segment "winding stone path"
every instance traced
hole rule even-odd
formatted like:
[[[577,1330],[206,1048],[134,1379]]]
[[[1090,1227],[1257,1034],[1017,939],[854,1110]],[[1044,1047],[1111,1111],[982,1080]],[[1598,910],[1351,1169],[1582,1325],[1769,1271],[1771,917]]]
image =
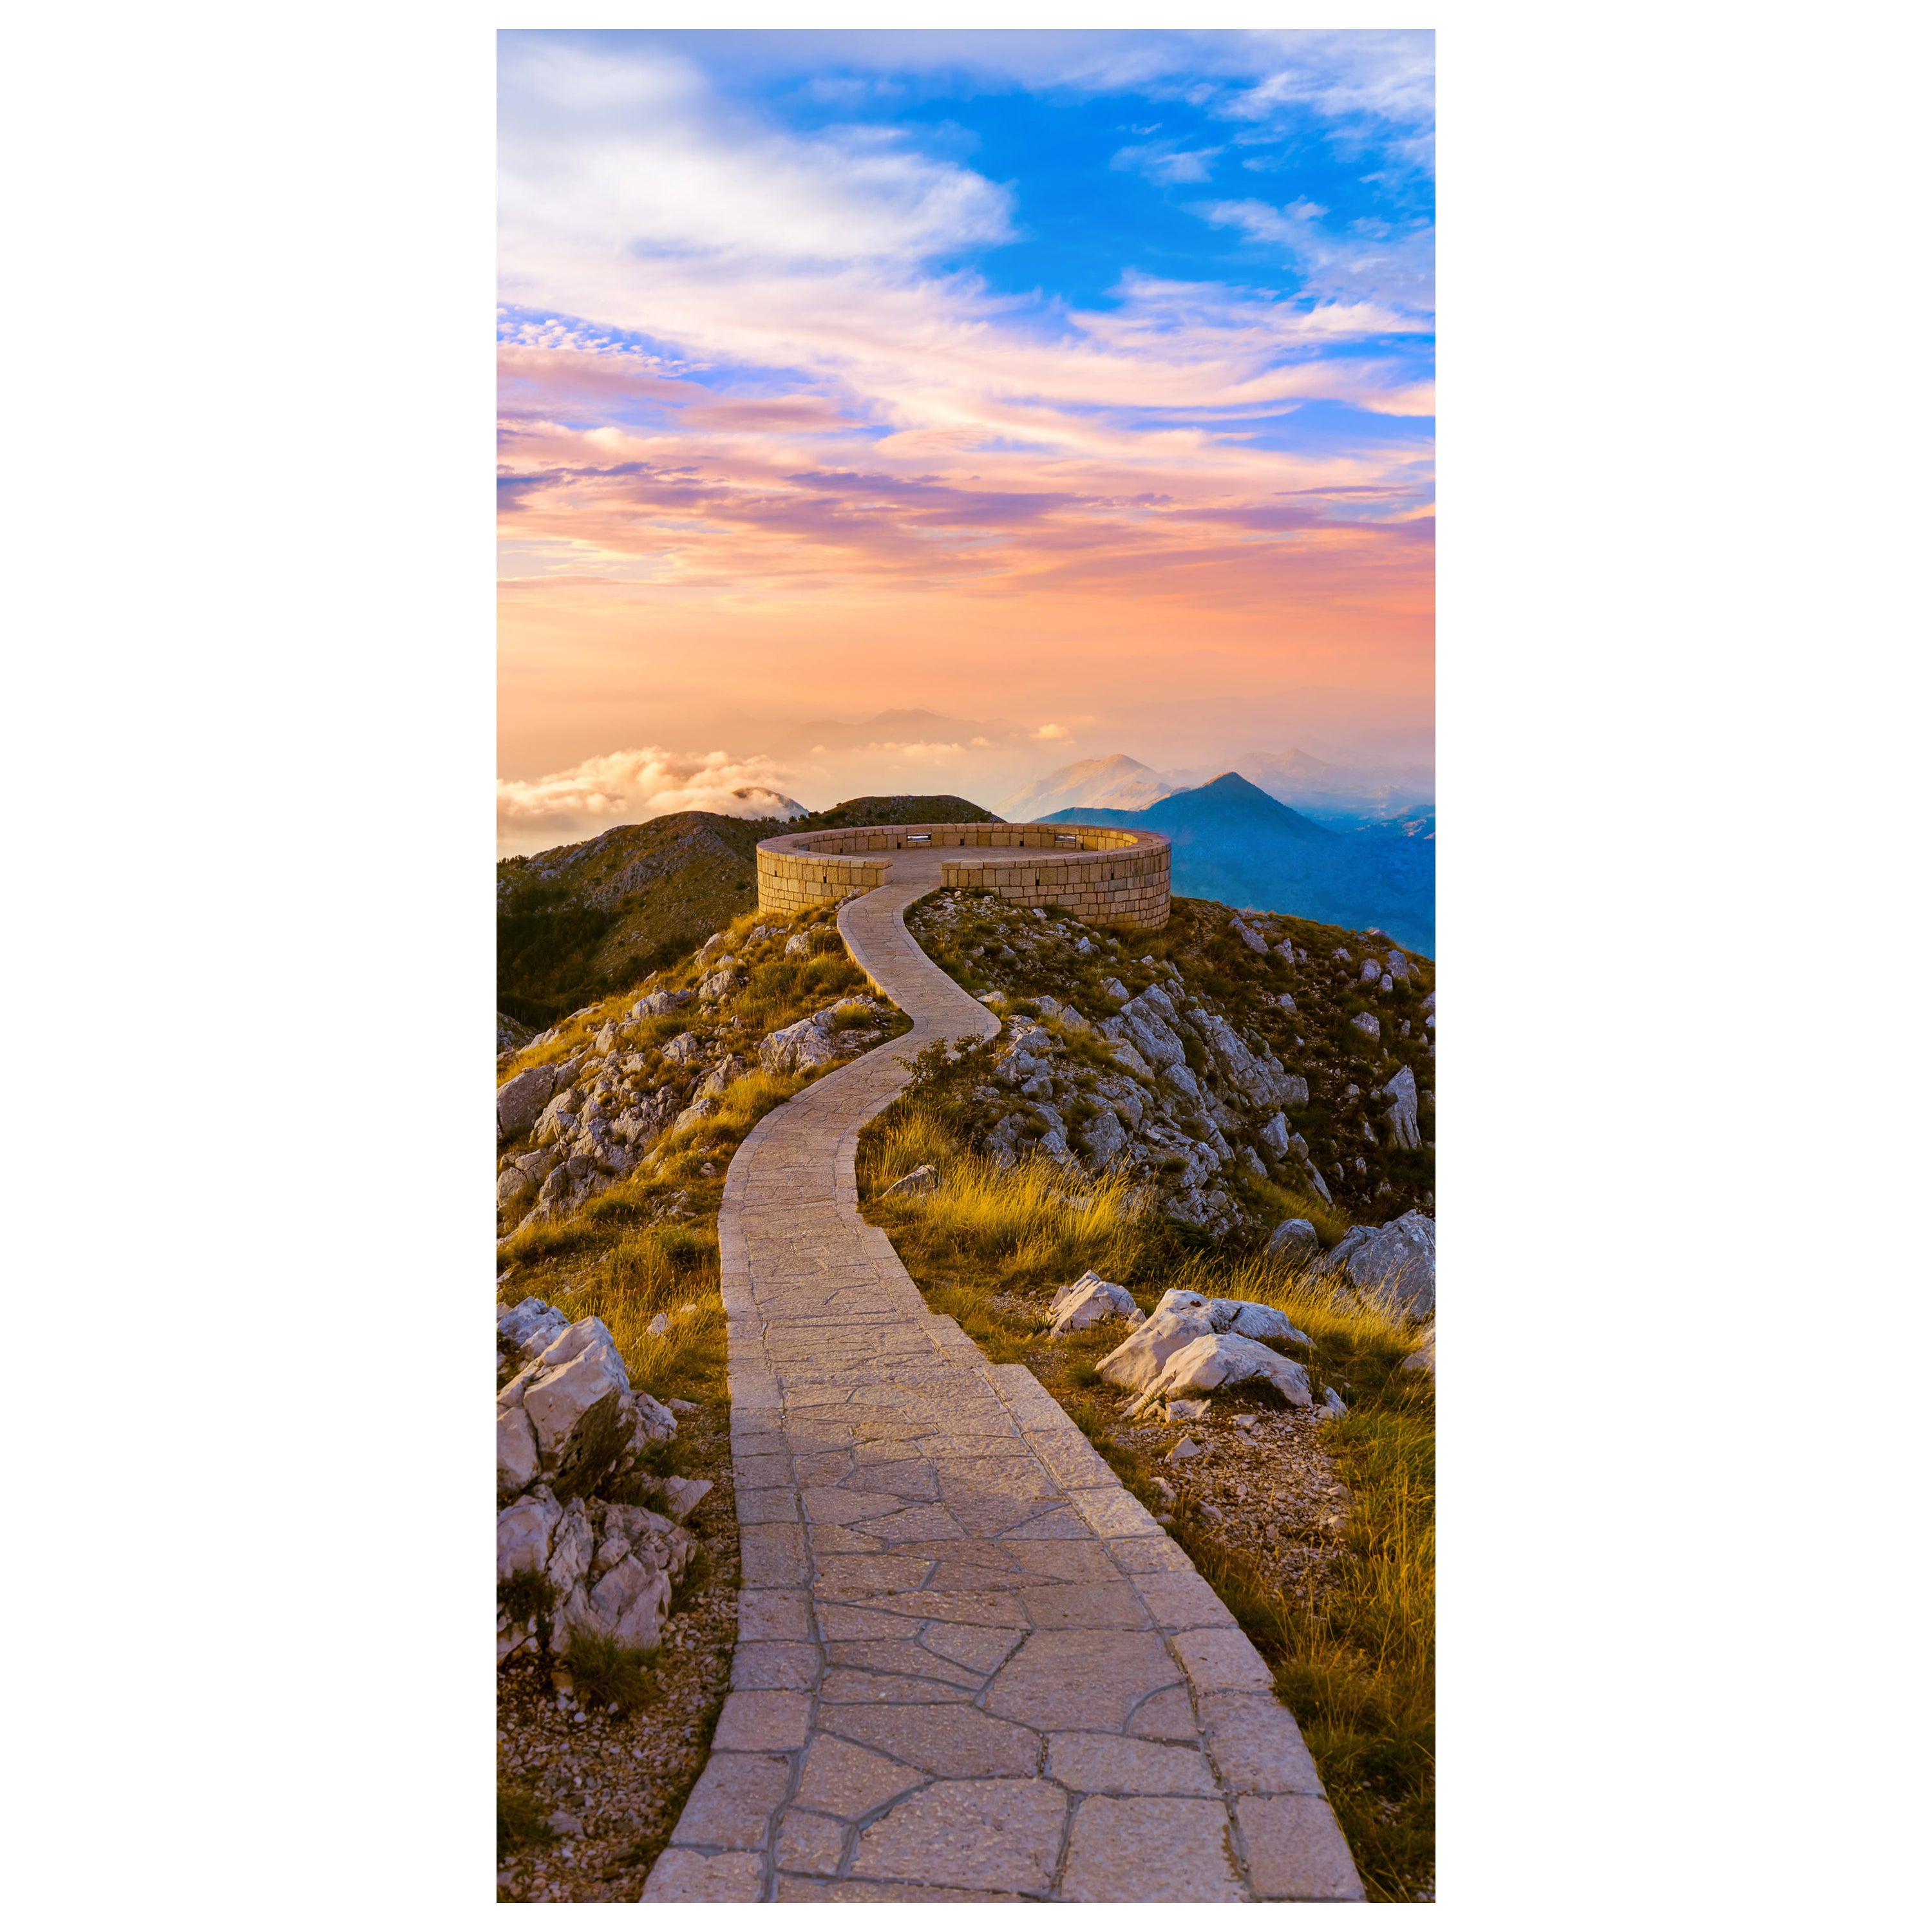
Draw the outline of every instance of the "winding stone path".
[[[998,1022],[928,960],[904,928],[904,908],[938,885],[938,853],[895,854],[890,882],[843,908],[838,922],[853,955],[915,1023],[912,1031],[820,1080],[758,1124],[730,1164],[719,1220],[743,1586],[732,1681],[708,1762],[645,1888],[646,1901],[1360,1900],[1363,1889],[1293,1718],[1272,1696],[1270,1672],[1218,1598],[1024,1366],[992,1364],[954,1322],[928,1308],[884,1234],[859,1218],[854,1162],[860,1130],[904,1088],[910,1055],[938,1039],[991,1034]]]

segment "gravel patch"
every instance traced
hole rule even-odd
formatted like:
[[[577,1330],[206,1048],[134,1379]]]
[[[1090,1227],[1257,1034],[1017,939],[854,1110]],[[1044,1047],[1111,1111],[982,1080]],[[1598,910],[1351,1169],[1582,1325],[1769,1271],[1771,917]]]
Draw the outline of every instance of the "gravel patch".
[[[722,1403],[680,1418],[680,1429],[696,1452],[691,1472],[716,1484],[688,1523],[710,1559],[710,1576],[667,1622],[648,1706],[631,1715],[580,1710],[567,1670],[537,1660],[515,1660],[498,1671],[499,1785],[533,1792],[540,1815],[554,1822],[555,1839],[512,1850],[497,1868],[498,1902],[635,1902],[708,1754],[712,1730],[727,1689],[737,1632],[738,1548],[725,1407]]]
[[[1351,1498],[1321,1440],[1321,1424],[1312,1414],[1214,1402],[1207,1416],[1171,1424],[1160,1420],[1116,1424],[1114,1435],[1145,1455],[1174,1492],[1172,1514],[1191,1512],[1208,1525],[1216,1540],[1252,1558],[1272,1583],[1288,1594],[1302,1594],[1319,1585],[1322,1571],[1342,1551],[1340,1537]],[[1184,1437],[1200,1446],[1201,1453],[1178,1462],[1164,1460]],[[1252,1424],[1240,1428],[1232,1420],[1235,1414],[1253,1414]]]

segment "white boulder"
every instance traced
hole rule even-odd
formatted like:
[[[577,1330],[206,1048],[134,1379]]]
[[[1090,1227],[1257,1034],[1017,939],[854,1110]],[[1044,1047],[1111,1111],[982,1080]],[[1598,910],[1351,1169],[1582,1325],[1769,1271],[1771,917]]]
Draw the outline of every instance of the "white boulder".
[[[527,1130],[556,1095],[569,1088],[574,1081],[580,1062],[574,1058],[560,1063],[531,1069],[508,1081],[496,1090],[496,1122],[499,1142],[513,1140]]]
[[[936,1191],[942,1184],[942,1179],[937,1168],[928,1163],[922,1165],[882,1190],[880,1198],[920,1196]]]
[[[1418,1118],[1418,1090],[1413,1070],[1404,1066],[1382,1090],[1391,1102],[1388,1124],[1396,1144],[1404,1148],[1416,1148],[1422,1144]]]
[[[1168,1290],[1154,1310],[1156,1316],[1181,1310],[1205,1313],[1212,1333],[1234,1333],[1256,1340],[1280,1340],[1306,1346],[1311,1346],[1310,1338],[1294,1327],[1282,1312],[1268,1304],[1236,1299],[1204,1297],[1193,1291],[1176,1288]]]
[[[1082,1330],[1111,1320],[1124,1319],[1137,1328],[1144,1319],[1130,1293],[1124,1287],[1106,1282],[1090,1269],[1076,1282],[1057,1291],[1052,1306],[1052,1334],[1056,1336]]]
[[[839,1056],[825,1022],[828,1015],[814,1015],[765,1036],[758,1051],[760,1066],[769,1073],[786,1074],[804,1071],[829,1064]]]
[[[1313,1260],[1320,1252],[1319,1236],[1312,1223],[1304,1219],[1290,1219],[1281,1222],[1270,1235],[1265,1251],[1269,1256],[1282,1258],[1297,1266]]]
[[[508,1347],[533,1358],[498,1393],[500,1489],[508,1489],[533,1450],[537,1465],[514,1486],[520,1487],[559,1468],[570,1457],[578,1426],[596,1403],[614,1395],[616,1416],[633,1454],[651,1442],[667,1439],[676,1433],[676,1418],[646,1392],[632,1390],[622,1360],[606,1326],[596,1317],[568,1324],[558,1311],[533,1298],[499,1318],[499,1335]],[[512,1417],[520,1417],[531,1442],[527,1450]]]
[[[1378,1041],[1381,1035],[1380,1020],[1373,1014],[1364,1012],[1354,1016],[1349,1023],[1370,1040]]]
[[[1133,1408],[1137,1410],[1163,1396],[1230,1394],[1238,1390],[1251,1392],[1264,1385],[1274,1388],[1287,1403],[1296,1407],[1311,1407],[1313,1400],[1306,1370],[1261,1342],[1230,1332],[1200,1336],[1170,1356],[1156,1376],[1146,1384]]]
[[[569,1321],[560,1311],[533,1296],[526,1298],[513,1309],[499,1308],[497,1330],[500,1341],[520,1354],[538,1356],[570,1327]]]
[[[629,1010],[629,1016],[634,1019],[665,1016],[692,1003],[697,996],[687,989],[663,989],[644,994]]]
[[[1379,1227],[1352,1227],[1324,1259],[1324,1273],[1341,1272],[1356,1288],[1366,1291],[1386,1289],[1414,1313],[1424,1316],[1434,1312],[1436,1292],[1436,1228],[1432,1218],[1413,1209],[1396,1220]]]
[[[1213,1332],[1204,1304],[1198,1306],[1178,1306],[1156,1312],[1135,1329],[1125,1341],[1096,1365],[1098,1374],[1106,1381],[1128,1389],[1144,1389],[1160,1372],[1168,1358],[1197,1339]]]
[[[556,1598],[548,1618],[550,1650],[560,1654],[580,1629],[641,1648],[653,1648],[659,1642],[673,1588],[686,1570],[697,1546],[690,1534],[676,1523],[644,1508],[574,1500],[561,1508],[548,1489],[542,1486],[499,1514],[498,1567],[500,1581],[520,1573],[541,1572]],[[499,1612],[498,1661],[523,1650],[538,1648],[543,1630],[540,1618],[514,1623]],[[710,1484],[692,1484],[700,1496]]]

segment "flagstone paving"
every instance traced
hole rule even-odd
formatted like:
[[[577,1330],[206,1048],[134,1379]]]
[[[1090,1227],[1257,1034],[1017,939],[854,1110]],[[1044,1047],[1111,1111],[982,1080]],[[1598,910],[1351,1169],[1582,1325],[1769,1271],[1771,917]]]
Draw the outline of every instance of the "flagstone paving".
[[[854,1168],[859,1130],[905,1085],[910,1055],[938,1039],[989,1036],[998,1022],[928,961],[904,929],[903,910],[938,884],[938,853],[896,854],[889,884],[844,906],[838,922],[853,955],[915,1023],[911,1032],[827,1076],[759,1122],[730,1164],[720,1218],[742,1587],[733,1677],[708,1762],[644,1890],[646,1900],[1358,1900],[1363,1889],[1292,1715],[1274,1700],[1269,1670],[1216,1596],[1024,1366],[992,1364],[953,1321],[928,1307],[883,1233],[860,1220]]]

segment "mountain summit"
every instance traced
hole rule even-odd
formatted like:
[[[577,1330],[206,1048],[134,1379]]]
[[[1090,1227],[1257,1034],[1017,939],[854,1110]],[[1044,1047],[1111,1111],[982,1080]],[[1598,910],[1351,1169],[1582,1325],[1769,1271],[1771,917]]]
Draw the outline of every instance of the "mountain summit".
[[[1011,822],[1035,821],[1050,813],[1078,806],[1131,811],[1148,807],[1173,791],[1176,788],[1160,773],[1126,754],[1117,754],[1105,758],[1078,761],[1060,767],[1020,790],[1000,805],[1000,814]]]
[[[1262,908],[1357,929],[1374,925],[1406,946],[1433,954],[1433,841],[1331,830],[1276,800],[1238,772],[1230,771],[1199,787],[1173,793],[1141,809],[1120,811],[1082,806],[1044,815],[1046,822],[1083,821],[1141,827],[1162,832],[1172,842],[1174,892],[1244,907]]]

